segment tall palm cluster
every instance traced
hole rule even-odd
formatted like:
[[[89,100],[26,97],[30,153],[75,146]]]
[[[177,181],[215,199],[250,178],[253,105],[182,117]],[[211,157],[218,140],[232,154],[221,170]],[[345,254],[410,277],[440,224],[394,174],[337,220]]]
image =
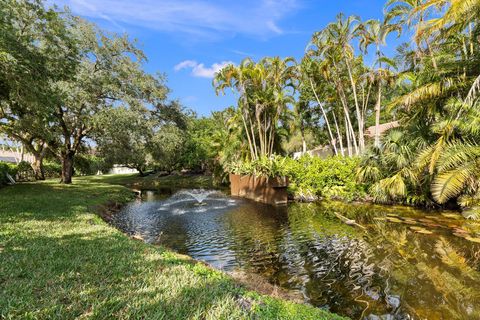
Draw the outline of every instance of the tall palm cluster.
[[[280,142],[299,129],[304,140],[304,130],[314,130],[329,146],[335,156],[360,156],[362,160],[358,172],[359,182],[367,185],[374,200],[381,202],[398,202],[427,205],[435,205],[456,202],[465,207],[474,208],[480,201],[480,129],[479,125],[480,66],[479,35],[480,0],[389,0],[385,5],[385,14],[382,20],[361,21],[359,17],[339,14],[335,21],[313,35],[305,50],[303,58],[297,62],[290,58],[265,58],[257,63],[247,58],[239,66],[228,65],[215,76],[214,85],[219,93],[230,87],[239,94],[238,107],[234,108],[230,122],[239,141],[245,140],[243,153],[236,158],[251,160],[281,152]],[[406,43],[399,45],[394,56],[388,58],[383,51],[389,36],[409,39]],[[381,126],[386,123],[395,123],[396,128],[385,131]],[[302,150],[307,148],[303,140]]]
[[[250,59],[245,59],[239,66],[229,65],[216,74],[214,83],[217,93],[222,92],[228,88],[236,90],[239,95],[238,106],[234,118],[238,118],[242,125],[237,127],[240,131],[240,135],[245,136],[248,143],[248,159],[253,160],[272,155],[276,150],[282,129],[282,125],[286,123],[289,114],[288,105],[292,103],[295,89],[296,73],[295,61],[291,58],[282,59],[276,58],[265,58],[257,63]]]
[[[376,200],[382,202],[404,202],[431,205],[455,202],[468,209],[467,214],[474,215],[476,206],[480,203],[480,157],[479,103],[478,99],[480,67],[479,34],[478,22],[480,15],[480,1],[476,0],[408,0],[398,1],[390,0],[386,5],[386,22],[411,34],[413,42],[399,46],[395,59],[399,68],[392,94],[387,101],[386,108],[400,120],[401,128],[389,132],[382,138],[382,143],[369,149],[366,153],[359,171],[359,181],[371,183],[370,192]]]
[[[334,153],[349,156],[363,154],[366,148],[365,130],[367,121],[375,120],[375,144],[380,145],[380,132],[381,108],[383,87],[394,79],[394,62],[383,55],[382,47],[388,34],[395,30],[395,26],[376,20],[369,20],[362,23],[358,17],[339,14],[335,22],[330,23],[322,30],[314,34],[306,49],[306,54],[302,61],[303,80],[300,93],[307,96],[313,96],[313,101],[320,108],[328,133]],[[370,66],[365,65],[364,57],[372,46],[375,50],[375,55]]]

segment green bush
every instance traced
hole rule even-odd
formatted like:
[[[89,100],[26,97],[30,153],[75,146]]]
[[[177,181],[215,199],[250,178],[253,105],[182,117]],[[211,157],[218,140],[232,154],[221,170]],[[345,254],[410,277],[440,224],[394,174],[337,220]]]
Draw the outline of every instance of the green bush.
[[[356,169],[359,163],[359,159],[339,156],[326,158],[313,157],[306,155],[296,160],[290,158],[285,161],[285,174],[289,177],[290,183],[289,190],[296,196],[302,198],[317,198],[321,197],[339,199],[351,200],[363,197],[365,194],[364,187],[356,183]]]
[[[9,181],[6,175],[7,173],[11,175],[13,178],[17,173],[18,169],[16,164],[13,164],[4,162],[0,162],[0,186],[6,185],[10,182]]]
[[[43,166],[45,178],[57,178],[61,176],[61,164],[56,162],[44,162]]]
[[[273,156],[268,158],[263,157],[251,162],[243,162],[231,164],[228,171],[238,174],[248,174],[271,177],[280,176],[287,176],[290,182],[289,187],[289,191],[296,199],[311,200],[322,198],[352,200],[364,197],[365,191],[363,186],[356,183],[356,169],[359,163],[359,158],[339,157],[341,156],[325,158],[313,157],[306,155],[297,160],[289,157]]]
[[[16,177],[18,181],[30,181],[35,180],[35,174],[32,167],[30,163],[25,161],[21,161],[17,166],[17,172]]]
[[[75,174],[80,175],[95,175],[98,171],[105,173],[111,168],[105,161],[103,158],[98,157],[94,155],[90,155],[79,155],[75,157],[74,168]]]
[[[244,162],[232,163],[228,168],[229,171],[233,173],[242,175],[247,174],[259,176],[270,177],[285,176],[287,172],[286,171],[286,162],[290,159],[276,155],[275,156],[267,157],[265,156],[253,161],[249,162]]]

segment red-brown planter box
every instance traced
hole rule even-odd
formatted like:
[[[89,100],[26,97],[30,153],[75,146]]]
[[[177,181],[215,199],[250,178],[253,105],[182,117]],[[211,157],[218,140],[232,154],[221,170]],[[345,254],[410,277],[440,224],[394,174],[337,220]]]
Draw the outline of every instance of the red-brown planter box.
[[[288,188],[288,178],[284,177],[276,177],[272,178],[264,177],[259,177],[252,175],[244,175],[230,174],[230,185],[231,195],[241,197],[268,204],[275,205],[286,205],[288,201],[287,186]]]

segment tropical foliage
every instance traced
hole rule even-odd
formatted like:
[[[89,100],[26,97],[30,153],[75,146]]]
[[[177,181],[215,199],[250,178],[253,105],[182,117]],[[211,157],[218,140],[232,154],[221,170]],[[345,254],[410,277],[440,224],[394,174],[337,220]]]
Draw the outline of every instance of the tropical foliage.
[[[247,138],[249,151],[248,159],[255,160],[263,156],[269,156],[278,150],[279,137],[288,119],[289,110],[288,106],[292,103],[297,69],[292,58],[283,59],[276,57],[274,58],[265,58],[257,63],[250,59],[245,59],[239,66],[229,65],[216,74],[214,83],[217,93],[223,92],[228,88],[235,90],[239,93],[238,107],[235,115],[241,119],[243,134]]]
[[[297,200],[308,201],[324,198],[328,199],[355,200],[363,199],[365,196],[365,191],[362,185],[356,183],[355,169],[358,165],[359,159],[355,157],[345,157],[337,156],[324,159],[306,155],[297,160],[287,159],[285,173],[289,178],[290,183],[289,190]]]
[[[476,207],[478,200],[478,147],[479,139],[478,130],[479,112],[477,99],[479,70],[478,65],[479,54],[477,13],[480,7],[479,1],[389,1],[387,5],[386,21],[412,33],[414,46],[402,45],[398,51],[398,56],[394,58],[401,66],[398,73],[395,89],[387,105],[389,111],[394,112],[403,125],[401,130],[391,132],[384,137],[382,144],[368,152],[359,170],[359,181],[371,183],[370,191],[376,200],[384,202],[397,201],[418,204],[442,204],[456,200],[464,207]]]
[[[212,173],[221,181],[226,182],[226,172],[251,172],[262,175],[286,175],[282,166],[276,166],[276,159],[323,145],[333,156],[359,159],[356,174],[357,183],[362,184],[374,201],[388,203],[396,202],[419,205],[438,206],[458,204],[473,216],[480,201],[479,166],[479,130],[480,54],[478,18],[480,11],[480,1],[428,0],[390,0],[385,3],[384,19],[362,21],[360,17],[339,14],[335,20],[313,34],[301,58],[266,57],[255,61],[248,57],[237,65],[227,65],[215,75],[213,84],[217,94],[226,94],[230,88],[238,97],[236,105],[201,119],[175,101],[167,101],[168,90],[162,76],[148,74],[141,68],[147,57],[128,36],[109,34],[82,19],[35,1],[27,2],[8,0],[0,9],[0,132],[19,142],[35,157],[32,169],[37,180],[45,177],[43,161],[61,162],[63,182],[70,183],[75,167],[75,158],[82,154],[95,154],[107,165],[120,164],[136,168],[142,173],[150,169],[170,172],[183,170]],[[384,48],[390,39],[398,36],[409,41],[399,45],[394,55],[386,56]],[[326,179],[311,170],[312,179]],[[302,166],[291,176],[302,175]],[[316,195],[326,193],[313,188]]]
[[[248,145],[241,145],[234,160],[246,160],[246,167],[256,164],[257,168],[249,171],[259,171],[262,166],[254,161],[285,151],[275,148],[262,152],[264,124],[276,132],[273,136],[282,138],[289,151],[307,151],[307,132],[317,137],[314,143],[328,144],[334,155],[362,158],[357,168],[357,181],[366,187],[373,200],[385,203],[397,202],[418,205],[434,206],[459,203],[472,217],[480,201],[479,166],[479,126],[480,58],[478,17],[480,12],[480,1],[390,0],[385,3],[385,19],[363,21],[358,17],[339,14],[335,21],[313,35],[300,62],[293,63],[282,74],[290,78],[277,77],[282,85],[274,86],[264,62],[276,58],[266,58],[257,63],[247,60],[237,67],[229,66],[218,73],[215,84],[218,91],[231,86],[239,92],[239,104],[231,120],[238,129],[231,135],[248,141]],[[388,39],[395,36],[409,37],[413,40],[400,45],[395,56],[387,57],[382,50]],[[274,118],[274,126],[262,118],[266,105],[284,116]],[[293,94],[279,94],[291,86]],[[381,123],[391,122],[392,126],[382,129]],[[277,93],[266,94],[277,87]],[[283,103],[276,103],[281,96]]]
[[[243,175],[252,175],[271,178],[278,177],[287,177],[289,182],[289,193],[296,199],[300,201],[312,201],[324,198],[330,199],[357,200],[365,197],[365,191],[362,185],[357,184],[355,170],[359,163],[359,158],[353,157],[345,157],[337,156],[324,159],[317,157],[312,157],[307,154],[296,160],[289,157],[274,156],[268,157],[262,157],[253,161],[243,161],[231,164],[227,169],[233,173]]]

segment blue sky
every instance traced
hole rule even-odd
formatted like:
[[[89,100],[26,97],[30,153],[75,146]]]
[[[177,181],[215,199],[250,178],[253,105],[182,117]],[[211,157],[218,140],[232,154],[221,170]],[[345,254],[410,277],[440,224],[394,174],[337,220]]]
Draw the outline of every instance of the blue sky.
[[[238,63],[244,58],[249,56],[257,60],[265,56],[290,56],[301,58],[312,33],[321,29],[334,19],[338,12],[358,15],[364,20],[382,17],[385,0],[244,0],[237,1],[210,0],[52,0],[60,7],[67,5],[73,12],[91,21],[112,32],[127,33],[138,40],[149,60],[145,67],[146,71],[153,73],[161,72],[166,74],[168,87],[172,90],[170,98],[177,98],[200,115],[209,115],[211,111],[220,110],[235,103],[235,97],[231,94],[217,97],[212,86],[212,73],[228,62]],[[386,52],[392,53],[398,40],[391,36]]]

